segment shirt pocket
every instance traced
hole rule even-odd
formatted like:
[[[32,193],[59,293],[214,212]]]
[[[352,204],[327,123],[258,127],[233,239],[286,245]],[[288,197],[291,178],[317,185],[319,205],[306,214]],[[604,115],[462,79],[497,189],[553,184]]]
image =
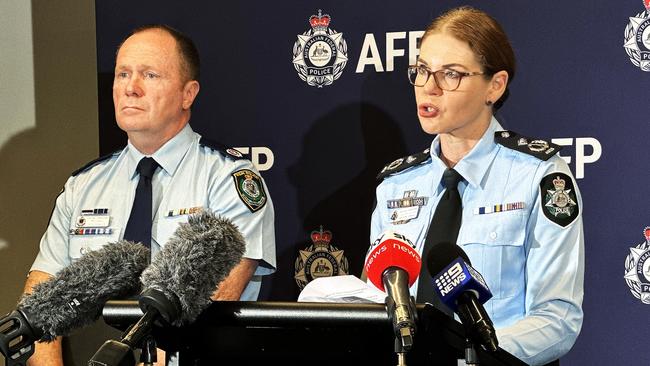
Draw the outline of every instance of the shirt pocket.
[[[461,231],[459,234],[458,243],[467,254],[473,267],[481,273],[486,281],[495,299],[502,299],[522,294],[525,288],[525,251],[527,214],[523,211],[512,211],[481,215],[473,215],[468,218],[464,218]]]
[[[161,249],[169,240],[174,234],[179,225],[188,221],[189,215],[178,215],[176,216],[163,217],[155,220],[152,226],[152,242],[158,246],[158,249]]]
[[[82,256],[90,251],[97,250],[110,243],[116,243],[120,238],[121,229],[112,229],[111,234],[95,235],[70,235],[68,250],[68,254],[72,262],[78,259]]]

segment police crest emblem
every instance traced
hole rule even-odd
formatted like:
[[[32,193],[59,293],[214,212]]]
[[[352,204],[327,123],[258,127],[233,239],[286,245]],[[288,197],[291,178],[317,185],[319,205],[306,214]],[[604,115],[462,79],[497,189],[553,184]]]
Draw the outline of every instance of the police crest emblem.
[[[344,255],[344,251],[330,244],[332,237],[331,231],[324,230],[321,225],[320,230],[315,230],[311,232],[311,240],[313,244],[300,251],[295,263],[295,279],[298,286],[301,290],[310,282],[314,279],[321,277],[326,277],[344,275],[349,274],[349,266],[347,258]]]
[[[542,211],[547,218],[560,226],[565,227],[575,220],[579,213],[579,208],[576,194],[571,177],[563,173],[554,173],[548,175],[543,178],[540,184],[540,190],[542,202]]]
[[[645,227],[644,231],[645,241],[638,245],[630,248],[630,254],[626,257],[625,264],[625,273],[624,278],[633,296],[645,304],[650,304],[650,227]]]
[[[633,17],[629,17],[629,22],[625,29],[624,48],[632,63],[643,71],[650,72],[650,0],[643,0],[646,10]]]
[[[300,78],[309,85],[321,88],[326,85],[330,85],[340,77],[347,62],[347,45],[342,33],[338,33],[329,27],[331,20],[331,16],[327,14],[323,15],[320,9],[317,15],[312,15],[309,19],[310,29],[298,36],[293,48],[293,64]]]
[[[261,177],[251,170],[245,169],[237,171],[232,174],[238,194],[240,198],[252,212],[256,212],[264,206],[267,200]]]

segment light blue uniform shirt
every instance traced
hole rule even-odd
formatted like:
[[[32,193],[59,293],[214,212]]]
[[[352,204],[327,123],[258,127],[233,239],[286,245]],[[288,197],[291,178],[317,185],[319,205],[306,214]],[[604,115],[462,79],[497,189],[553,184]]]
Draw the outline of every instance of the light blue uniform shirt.
[[[485,134],[470,152],[453,168],[465,178],[459,185],[462,200],[462,222],[457,242],[467,254],[474,268],[482,274],[494,296],[484,305],[495,326],[500,346],[525,362],[534,365],[547,363],[562,356],[572,347],[581,329],[583,314],[584,239],[581,214],[582,201],[573,177],[565,161],[556,154],[546,161],[495,143],[494,132],[503,130],[494,117]],[[421,254],[432,216],[444,190],[441,179],[446,166],[438,156],[440,151],[439,137],[435,137],[430,148],[430,158],[423,163],[386,177],[376,189],[377,205],[372,215],[371,232],[371,244],[383,231],[390,230],[404,235],[413,242]],[[540,195],[540,183],[543,178],[554,173],[564,173],[572,180],[580,213],[566,228],[548,219],[542,211],[548,202]],[[398,219],[413,217],[414,211],[406,212],[399,208],[388,208],[387,201],[402,198],[406,195],[426,198],[427,204],[418,208],[417,217],[407,220]],[[480,209],[513,203],[516,209],[479,215]],[[416,297],[418,281],[409,290]]]
[[[200,136],[188,125],[152,155],[162,168],[157,169],[152,180],[153,209],[154,215],[152,223],[152,257],[161,249],[173,234],[179,224],[187,221],[190,208],[203,208],[230,219],[242,233],[246,242],[245,258],[259,260],[259,265],[252,279],[242,294],[240,300],[257,300],[261,284],[261,276],[273,273],[276,267],[273,205],[265,184],[263,188],[267,194],[267,203],[253,213],[238,195],[232,174],[243,169],[258,172],[249,160],[236,159],[222,152],[199,144]],[[58,198],[48,227],[40,243],[40,250],[31,269],[54,274],[88,251],[119,240],[123,237],[135,195],[135,191],[139,178],[135,168],[143,155],[129,143],[124,149],[70,177]],[[90,235],[73,235],[69,231],[79,228],[79,218],[84,215],[83,210],[108,209],[109,223],[104,229],[110,229],[110,234]]]

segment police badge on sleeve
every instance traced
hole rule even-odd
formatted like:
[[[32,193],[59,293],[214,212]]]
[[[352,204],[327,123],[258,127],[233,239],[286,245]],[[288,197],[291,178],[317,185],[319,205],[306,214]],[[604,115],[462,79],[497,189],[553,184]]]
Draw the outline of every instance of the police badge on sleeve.
[[[544,177],[540,184],[540,190],[542,205],[542,210],[545,216],[551,221],[563,227],[565,227],[574,221],[577,217],[579,213],[579,207],[577,198],[571,177],[563,173],[553,173]]]
[[[319,10],[317,15],[312,15],[309,19],[310,29],[297,36],[298,38],[293,47],[293,64],[300,78],[309,85],[320,88],[331,84],[340,77],[347,62],[347,45],[342,33],[338,33],[329,27],[331,20],[331,16]]]
[[[261,177],[252,171],[247,169],[243,169],[233,173],[232,175],[234,179],[237,192],[240,198],[253,213],[261,209],[265,204],[267,200]]]
[[[630,254],[626,257],[625,264],[625,273],[624,278],[633,296],[645,304],[650,304],[650,227],[645,227],[644,231],[645,241],[635,247],[630,247]]]

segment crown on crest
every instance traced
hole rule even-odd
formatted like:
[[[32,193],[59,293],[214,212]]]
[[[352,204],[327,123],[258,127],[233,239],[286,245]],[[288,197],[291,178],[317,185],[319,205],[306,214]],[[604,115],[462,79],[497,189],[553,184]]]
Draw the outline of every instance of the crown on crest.
[[[647,11],[648,9],[650,12],[650,0],[643,0],[644,5]]]
[[[646,241],[646,243],[650,244],[650,226],[644,228],[644,234]]]
[[[309,18],[309,22],[312,28],[315,32],[318,31],[326,31],[329,26],[330,20],[331,22],[331,17],[327,14],[323,15],[321,9],[318,10],[318,15],[313,15]]]
[[[565,183],[566,184],[565,180],[560,178],[561,177],[558,177],[553,180],[553,184],[556,190],[562,189],[562,191],[565,187]]]
[[[328,247],[330,242],[332,238],[332,234],[331,231],[327,230],[323,231],[323,226],[321,225],[319,230],[315,230],[311,232],[311,239],[315,246],[316,247]]]

